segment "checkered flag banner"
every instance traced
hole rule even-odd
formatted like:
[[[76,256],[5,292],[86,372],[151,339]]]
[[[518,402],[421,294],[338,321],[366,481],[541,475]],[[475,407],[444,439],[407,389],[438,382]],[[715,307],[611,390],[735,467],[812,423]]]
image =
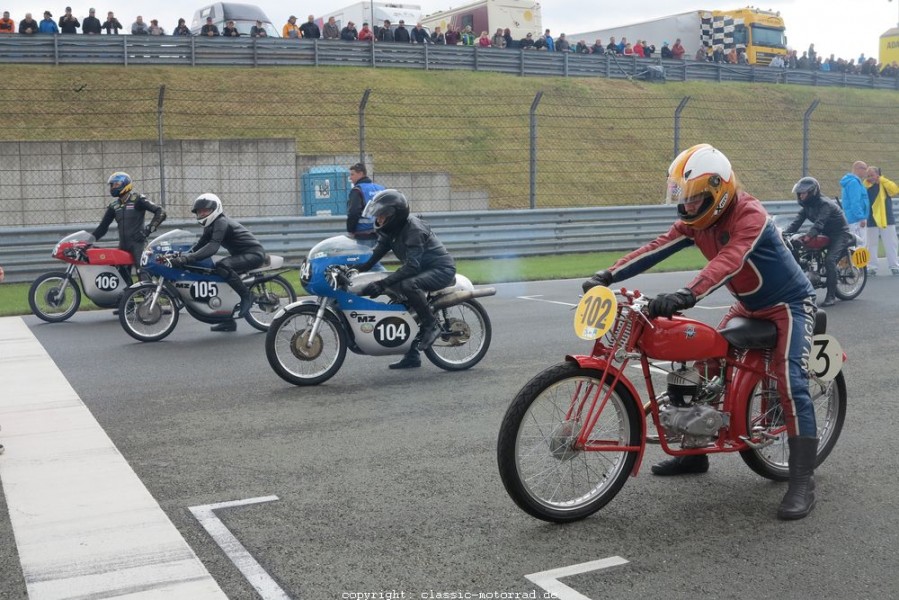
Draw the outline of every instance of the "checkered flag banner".
[[[701,19],[701,40],[704,47],[709,48],[716,48],[720,47],[726,50],[736,47],[741,48],[745,47],[743,44],[735,45],[734,38],[734,30],[736,25],[743,23],[742,19],[737,19],[727,16],[716,16],[711,13],[703,13]]]

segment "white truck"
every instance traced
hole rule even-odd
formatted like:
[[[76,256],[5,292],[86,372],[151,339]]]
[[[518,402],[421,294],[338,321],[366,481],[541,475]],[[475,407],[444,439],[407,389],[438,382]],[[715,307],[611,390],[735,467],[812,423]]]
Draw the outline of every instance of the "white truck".
[[[382,27],[385,20],[390,20],[392,29],[395,28],[400,20],[404,20],[406,29],[411,30],[422,17],[421,5],[362,1],[338,10],[327,13],[319,20],[320,27],[327,23],[330,17],[334,17],[337,25],[341,29],[349,22],[353,22],[358,30],[366,21],[373,30],[377,27]]]
[[[444,33],[448,25],[452,24],[454,28],[460,31],[471,25],[472,32],[477,36],[486,30],[491,36],[499,29],[510,29],[512,37],[516,42],[525,37],[527,33],[532,33],[535,40],[543,33],[541,8],[540,4],[531,0],[481,0],[472,3],[427,15],[422,20],[423,25],[433,29],[438,25]]]
[[[733,48],[744,49],[750,64],[768,64],[775,55],[786,56],[786,43],[784,22],[779,13],[751,8],[724,11],[714,10],[702,10],[686,12],[637,23],[565,36],[572,45],[582,40],[591,46],[598,37],[605,46],[613,36],[618,43],[623,37],[632,43],[639,39],[656,46],[657,52],[661,51],[663,42],[668,41],[671,46],[679,37],[686,51],[684,58],[693,59],[700,47],[710,50],[719,47],[727,51]]]

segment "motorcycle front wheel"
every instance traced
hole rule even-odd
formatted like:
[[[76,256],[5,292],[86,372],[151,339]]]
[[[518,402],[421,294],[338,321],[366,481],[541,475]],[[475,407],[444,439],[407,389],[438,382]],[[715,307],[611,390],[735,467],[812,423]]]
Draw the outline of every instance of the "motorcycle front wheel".
[[[150,342],[162,340],[174,330],[180,317],[176,301],[164,287],[160,292],[155,303],[152,302],[156,289],[156,285],[149,283],[126,290],[119,304],[119,320],[124,330],[132,337],[143,342]]]
[[[337,373],[345,359],[347,348],[346,334],[337,317],[329,311],[325,312],[316,334],[312,337],[312,330],[318,308],[318,305],[301,305],[287,312],[273,321],[266,335],[265,347],[267,360],[276,374],[289,383],[300,386],[319,384],[331,378]]]
[[[31,310],[38,318],[51,323],[64,321],[71,317],[78,309],[81,301],[81,291],[74,278],[69,278],[65,271],[46,273],[38,277],[32,284],[29,290],[28,299]],[[66,287],[62,289],[64,282]]]
[[[755,387],[747,404],[747,423],[752,437],[759,437],[772,442],[760,448],[741,451],[741,457],[752,470],[763,477],[776,481],[789,481],[789,448],[784,416],[774,382],[762,380]],[[816,466],[822,464],[836,444],[842,430],[847,410],[847,394],[843,374],[839,373],[835,379],[825,382],[811,376],[809,388],[816,419],[818,443]]]
[[[639,452],[641,424],[636,401],[620,381],[611,392],[589,436],[588,443],[598,448],[588,450],[574,446],[584,424],[591,402],[599,403],[609,389],[600,372],[581,368],[576,363],[566,362],[543,371],[524,386],[512,402],[502,422],[497,445],[497,453],[500,476],[509,495],[522,510],[539,519],[560,523],[582,519],[596,512],[614,498],[631,474]]]
[[[432,363],[445,370],[452,371],[464,370],[470,368],[482,360],[489,348],[492,334],[491,323],[486,311],[481,304],[474,300],[468,300],[456,305],[436,311],[441,333],[432,346],[425,350],[425,354]]]
[[[258,331],[268,331],[275,314],[280,309],[296,301],[296,293],[291,284],[280,275],[266,281],[256,283],[250,288],[252,293],[256,296],[256,300],[245,320]]]

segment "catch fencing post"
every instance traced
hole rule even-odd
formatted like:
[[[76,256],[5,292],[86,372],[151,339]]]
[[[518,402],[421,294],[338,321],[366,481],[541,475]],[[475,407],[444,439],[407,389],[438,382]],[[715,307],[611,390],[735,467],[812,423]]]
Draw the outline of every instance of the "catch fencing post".
[[[819,99],[815,99],[805,113],[803,121],[803,155],[802,176],[804,177],[808,176],[809,150],[809,128],[811,116],[814,111],[817,107],[820,101]]]
[[[531,210],[536,208],[537,147],[537,125],[536,110],[544,92],[540,91],[536,94],[530,109],[530,141],[529,172],[530,176],[529,193],[529,202]]]
[[[157,109],[158,148],[159,162],[160,190],[160,203],[163,209],[166,205],[165,168],[164,163],[164,130],[163,125],[165,85],[161,85],[159,89]]]
[[[359,106],[359,143],[360,157],[359,161],[364,164],[365,160],[365,110],[371,92],[371,88],[367,88],[364,93]]]
[[[686,95],[681,101],[675,111],[674,118],[674,152],[673,157],[676,158],[679,153],[680,129],[680,120],[681,114],[691,97]]]

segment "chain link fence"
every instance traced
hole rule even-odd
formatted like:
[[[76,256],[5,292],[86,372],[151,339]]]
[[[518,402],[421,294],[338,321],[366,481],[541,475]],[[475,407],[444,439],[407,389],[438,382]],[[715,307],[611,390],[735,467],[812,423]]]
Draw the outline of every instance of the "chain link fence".
[[[839,194],[838,180],[858,158],[883,167],[885,177],[899,178],[899,148],[892,142],[899,107],[886,92],[881,99],[860,99],[847,92],[843,101],[779,95],[776,87],[729,86],[731,96],[711,92],[686,97],[664,92],[665,87],[625,86],[614,95],[593,93],[590,87],[551,82],[537,95],[493,84],[489,75],[470,91],[449,80],[438,92],[376,87],[376,74],[363,84],[342,85],[312,76],[280,86],[261,76],[256,86],[253,72],[233,81],[225,68],[218,79],[168,86],[92,86],[49,81],[38,87],[10,87],[0,91],[0,109],[7,118],[0,132],[0,227],[94,222],[108,199],[105,183],[112,171],[125,170],[134,177],[137,190],[164,204],[171,218],[188,218],[191,200],[204,191],[218,192],[234,217],[303,216],[320,190],[310,190],[303,176],[315,167],[337,166],[335,178],[352,163],[363,160],[376,182],[405,191],[420,212],[655,204],[661,200],[666,168],[677,151],[699,142],[710,142],[728,154],[743,185],[762,200],[787,199],[793,182],[807,173],[820,178],[825,194]],[[336,190],[347,182],[330,180]]]

